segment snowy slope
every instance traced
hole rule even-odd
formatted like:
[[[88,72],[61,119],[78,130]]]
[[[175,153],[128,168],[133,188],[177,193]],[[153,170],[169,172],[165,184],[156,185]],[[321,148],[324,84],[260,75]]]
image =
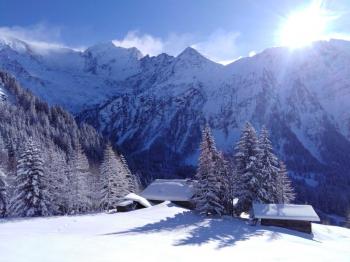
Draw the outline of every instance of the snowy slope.
[[[0,245],[1,261],[22,262],[34,261],[41,262],[60,262],[97,261],[101,262],[116,261],[177,261],[258,261],[349,261],[350,253],[350,230],[343,228],[313,224],[314,236],[274,227],[250,226],[245,222],[230,218],[214,219],[200,217],[187,210],[168,203],[164,203],[150,208],[127,213],[86,215],[80,216],[7,220],[0,222]]]

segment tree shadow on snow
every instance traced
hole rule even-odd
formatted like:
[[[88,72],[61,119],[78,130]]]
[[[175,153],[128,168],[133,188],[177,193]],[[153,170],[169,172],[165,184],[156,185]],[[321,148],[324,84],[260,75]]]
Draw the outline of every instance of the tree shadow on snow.
[[[103,235],[131,235],[177,231],[186,228],[185,237],[175,240],[174,245],[176,246],[191,245],[200,245],[211,242],[217,243],[217,247],[218,249],[234,245],[239,241],[245,241],[252,237],[260,236],[266,234],[269,241],[277,240],[282,237],[281,234],[286,234],[314,241],[313,235],[298,232],[282,228],[261,226],[251,226],[245,221],[241,219],[228,217],[218,218],[209,218],[195,214],[194,212],[189,210],[182,213],[179,213],[172,217],[167,218],[154,223],[147,224],[143,226],[124,231],[109,233]]]
[[[257,236],[263,234],[264,232],[255,227],[247,225],[245,221],[228,217],[226,218],[209,218],[195,214],[193,211],[184,211],[186,212],[176,214],[174,217],[169,217],[154,223],[148,224],[125,231],[103,234],[106,235],[141,234],[154,233],[177,231],[186,228],[185,237],[178,239],[174,242],[174,246],[193,245],[201,245],[210,242],[217,242],[217,248],[221,248],[234,245],[238,241],[243,241],[248,239],[253,236]]]

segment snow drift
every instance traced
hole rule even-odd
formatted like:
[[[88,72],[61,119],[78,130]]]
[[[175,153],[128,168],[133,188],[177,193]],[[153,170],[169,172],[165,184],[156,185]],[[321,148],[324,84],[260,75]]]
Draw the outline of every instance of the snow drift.
[[[274,227],[250,226],[244,221],[226,217],[218,219],[213,219],[201,217],[187,210],[166,202],[156,206],[127,213],[107,214],[97,214],[78,216],[24,219],[9,219],[0,221],[0,252],[2,261],[21,262],[35,261],[56,262],[98,261],[102,262],[117,261],[177,261],[225,261],[229,260],[262,261],[305,261],[309,260],[326,261],[348,261],[350,254],[350,230],[343,228],[313,224],[314,236]]]

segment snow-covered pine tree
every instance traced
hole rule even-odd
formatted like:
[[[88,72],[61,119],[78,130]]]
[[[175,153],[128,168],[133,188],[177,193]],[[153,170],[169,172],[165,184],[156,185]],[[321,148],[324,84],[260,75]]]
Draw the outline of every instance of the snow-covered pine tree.
[[[70,204],[69,213],[83,213],[91,210],[92,204],[91,197],[92,193],[88,181],[88,176],[90,176],[89,164],[87,158],[82,149],[80,145],[79,145],[76,150],[73,154],[72,159],[69,160],[68,178],[70,182],[70,201],[69,199]]]
[[[0,170],[0,217],[4,217],[6,215],[7,209],[7,187],[5,175],[1,169]]]
[[[260,152],[257,139],[256,132],[252,125],[247,121],[243,130],[240,138],[235,148],[236,152],[234,158],[236,168],[237,176],[237,190],[236,195],[239,200],[235,210],[238,214],[242,212],[249,212],[253,202],[260,202],[259,195],[260,186],[261,180],[261,176],[259,168],[259,156]]]
[[[17,166],[17,173],[15,181],[15,190],[13,198],[11,201],[11,214],[15,216],[21,216],[25,217],[30,216],[46,216],[51,214],[48,192],[45,187],[46,183],[46,177],[44,173],[43,161],[39,147],[31,138],[26,144],[23,152],[20,156]]]
[[[258,199],[265,203],[275,203],[278,201],[277,196],[277,179],[279,168],[278,158],[276,156],[273,152],[272,144],[269,138],[269,134],[267,129],[263,126],[259,139],[259,147],[260,151],[259,156],[259,162],[260,166],[259,167],[261,174],[261,181],[260,188],[258,191]]]
[[[195,192],[194,201],[197,211],[202,214],[209,215],[221,215],[224,211],[224,207],[221,203],[220,194],[221,187],[220,174],[220,170],[218,167],[218,153],[215,144],[214,139],[211,133],[210,127],[207,125],[204,129],[202,133],[202,141],[200,147],[200,152],[199,163],[197,171],[195,177],[197,181],[195,188]]]
[[[121,198],[127,194],[126,190],[127,184],[123,178],[122,173],[124,168],[121,159],[117,157],[111,146],[112,145],[107,145],[104,151],[104,156],[103,161],[100,167],[101,185],[101,209],[107,210],[115,208],[117,203]]]
[[[228,161],[225,158],[222,152],[218,152],[218,158],[216,166],[219,174],[220,184],[220,194],[221,204],[223,205],[225,214],[232,215],[233,213],[233,206],[234,190],[233,186],[234,180],[233,175],[233,171],[229,169]]]
[[[279,170],[276,183],[277,201],[278,203],[282,204],[286,203],[287,204],[292,202],[295,198],[295,194],[291,184],[291,182],[288,176],[288,171],[287,173],[286,165],[281,161],[280,160],[279,166]]]
[[[67,214],[69,210],[69,201],[70,197],[69,186],[70,188],[69,181],[67,175],[67,163],[65,157],[65,153],[57,147],[47,148],[45,155],[45,171],[49,174],[48,179],[48,183],[47,187],[49,191],[51,200],[52,208],[55,214]]]
[[[125,163],[122,156],[117,153],[116,152],[116,156],[118,171],[117,173],[118,177],[118,189],[119,187],[118,193],[118,197],[121,198],[125,196],[131,192],[129,189],[130,189],[130,178],[129,173],[130,171],[125,164]]]
[[[124,177],[125,177],[127,184],[127,191],[131,193],[131,192],[135,193],[136,192],[136,188],[138,185],[136,184],[137,182],[136,178],[134,176],[131,172],[129,168],[126,160],[124,156],[122,155],[120,155],[120,159],[122,163]]]
[[[0,166],[7,167],[8,163],[7,164],[8,160],[8,154],[5,143],[1,134],[0,132]]]

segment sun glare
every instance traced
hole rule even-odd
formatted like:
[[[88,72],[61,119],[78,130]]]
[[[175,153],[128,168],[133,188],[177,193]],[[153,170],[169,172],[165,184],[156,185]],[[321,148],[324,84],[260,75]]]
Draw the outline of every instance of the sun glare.
[[[298,12],[293,13],[286,18],[285,23],[281,27],[279,34],[279,44],[283,46],[287,46],[291,48],[297,48],[306,46],[317,40],[326,39],[326,29],[329,18],[327,15],[325,10],[323,10],[319,4],[313,4],[305,9]]]

